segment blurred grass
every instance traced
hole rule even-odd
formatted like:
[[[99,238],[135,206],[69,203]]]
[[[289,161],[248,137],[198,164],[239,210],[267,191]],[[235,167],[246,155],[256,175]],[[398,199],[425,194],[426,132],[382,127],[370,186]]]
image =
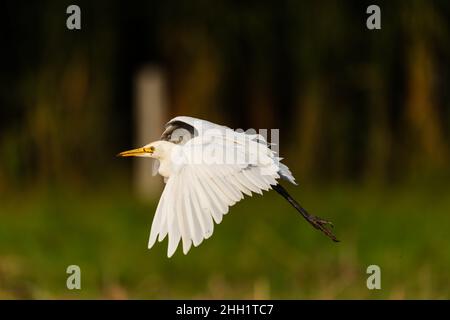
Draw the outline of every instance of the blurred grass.
[[[184,257],[180,248],[172,259],[166,258],[167,241],[158,244],[151,250],[147,250],[147,241],[155,206],[137,201],[129,192],[116,188],[99,189],[94,192],[55,190],[45,192],[2,195],[0,206],[0,298],[150,298],[216,298],[359,299],[450,298],[450,241],[448,235],[450,223],[450,206],[449,189],[440,186],[433,189],[422,187],[379,189],[347,185],[339,185],[325,188],[289,187],[294,196],[311,212],[334,221],[336,234],[342,242],[336,245],[308,225],[283,199],[273,192],[247,199],[234,206],[210,239]],[[72,264],[80,265],[82,272],[82,291],[70,291],[66,289],[66,267]],[[366,287],[366,267],[372,264],[380,265],[382,272],[382,290],[369,291]]]

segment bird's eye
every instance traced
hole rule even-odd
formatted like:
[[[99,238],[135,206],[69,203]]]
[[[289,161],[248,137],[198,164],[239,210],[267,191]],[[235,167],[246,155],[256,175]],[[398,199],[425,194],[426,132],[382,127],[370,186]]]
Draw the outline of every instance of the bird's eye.
[[[155,149],[153,146],[151,146],[147,148],[144,148],[144,151],[147,153],[153,153]]]

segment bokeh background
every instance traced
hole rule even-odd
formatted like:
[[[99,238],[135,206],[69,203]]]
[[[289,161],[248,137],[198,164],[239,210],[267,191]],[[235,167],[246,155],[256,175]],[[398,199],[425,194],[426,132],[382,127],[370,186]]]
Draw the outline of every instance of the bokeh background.
[[[0,129],[0,298],[41,298],[46,299],[109,298],[208,298],[369,299],[450,298],[450,167],[449,163],[450,115],[450,1],[374,1],[234,1],[76,1],[82,12],[82,30],[72,32],[66,28],[66,9],[73,1],[1,1]],[[165,121],[177,115],[189,115],[228,125],[233,128],[280,128],[280,151],[301,186],[285,186],[309,211],[332,220],[341,243],[335,244],[311,227],[274,191],[239,202],[217,228],[213,237],[185,256],[178,251],[172,259],[166,258],[166,241],[148,252],[146,245],[157,199],[141,198],[135,190],[132,162],[114,157],[116,153],[135,146],[136,127],[144,125],[136,116],[136,74],[149,66],[164,73],[167,99]],[[73,263],[82,269],[82,290],[73,292],[66,289],[66,268]],[[382,290],[366,289],[366,267],[374,263],[382,267]],[[371,31],[366,28],[367,5],[378,4],[382,11],[382,30]],[[149,143],[159,136],[148,136]]]

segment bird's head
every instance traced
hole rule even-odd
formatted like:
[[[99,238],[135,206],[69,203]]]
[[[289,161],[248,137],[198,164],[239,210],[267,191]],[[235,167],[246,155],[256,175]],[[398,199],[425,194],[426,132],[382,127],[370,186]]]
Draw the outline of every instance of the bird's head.
[[[139,148],[122,152],[116,155],[122,157],[149,157],[157,159],[160,159],[166,156],[172,147],[172,143],[165,141],[156,141]]]

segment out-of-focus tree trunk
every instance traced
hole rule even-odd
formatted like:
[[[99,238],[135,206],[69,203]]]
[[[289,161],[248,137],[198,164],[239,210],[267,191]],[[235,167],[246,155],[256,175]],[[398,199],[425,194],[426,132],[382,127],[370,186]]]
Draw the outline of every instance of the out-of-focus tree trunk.
[[[406,49],[406,75],[407,95],[405,100],[406,138],[407,149],[410,155],[410,162],[413,168],[426,166],[433,168],[443,165],[447,158],[447,147],[443,135],[442,125],[436,95],[436,76],[439,71],[437,67],[432,41],[440,36],[435,26],[440,24],[440,17],[432,2],[424,1],[416,1],[407,12],[406,29],[410,44]]]
[[[408,75],[407,79],[408,90],[406,102],[406,117],[408,125],[408,143],[413,150],[413,161],[426,161],[433,165],[442,165],[446,157],[446,147],[442,135],[442,130],[439,113],[436,103],[434,88],[435,84],[434,72],[436,72],[431,50],[423,40],[417,40],[411,47],[409,51],[407,70]]]
[[[164,72],[157,67],[148,66],[143,68],[137,73],[135,81],[135,119],[134,123],[135,129],[135,146],[142,146],[152,141],[159,140],[163,127],[167,119],[167,110],[168,106],[166,94],[166,81]],[[160,193],[163,186],[161,177],[152,177],[152,162],[157,160],[149,161],[149,158],[134,158],[133,178],[134,187],[138,195],[144,200],[154,200]]]

